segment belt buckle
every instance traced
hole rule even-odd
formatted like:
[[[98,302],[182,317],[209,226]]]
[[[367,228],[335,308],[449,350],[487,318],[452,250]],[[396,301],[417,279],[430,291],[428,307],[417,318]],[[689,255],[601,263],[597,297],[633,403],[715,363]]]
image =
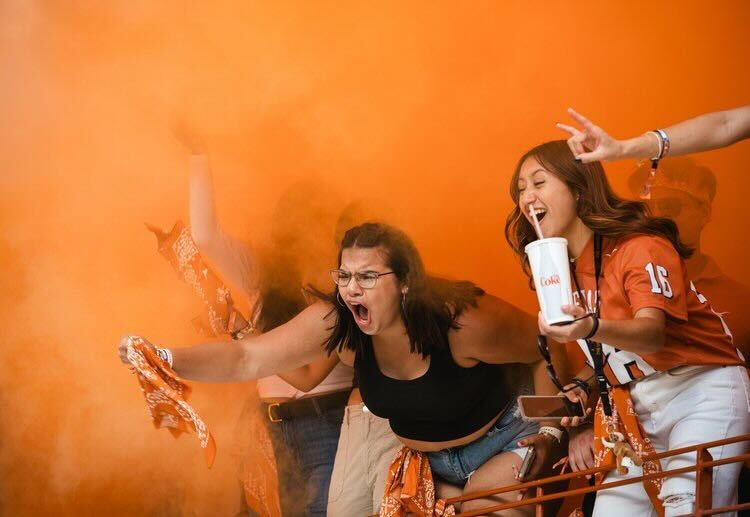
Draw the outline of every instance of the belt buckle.
[[[269,420],[273,423],[278,423],[282,422],[283,418],[274,418],[272,410],[275,407],[279,407],[280,403],[272,403],[267,405],[267,413]]]

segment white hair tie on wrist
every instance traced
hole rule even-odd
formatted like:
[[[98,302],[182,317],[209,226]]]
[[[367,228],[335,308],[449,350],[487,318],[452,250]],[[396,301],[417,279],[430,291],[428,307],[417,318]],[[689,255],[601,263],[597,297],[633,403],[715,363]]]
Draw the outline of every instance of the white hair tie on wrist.
[[[172,352],[168,349],[155,347],[156,354],[172,368],[173,364],[173,356]]]

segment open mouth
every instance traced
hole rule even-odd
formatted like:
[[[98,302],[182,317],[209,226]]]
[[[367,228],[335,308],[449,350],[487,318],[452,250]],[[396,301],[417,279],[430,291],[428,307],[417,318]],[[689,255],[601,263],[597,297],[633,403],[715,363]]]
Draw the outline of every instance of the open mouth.
[[[367,326],[370,322],[370,313],[368,308],[364,305],[357,303],[349,302],[350,308],[355,319],[355,322],[360,326]]]
[[[546,215],[547,213],[546,209],[542,208],[534,208],[537,220],[541,223],[541,222]],[[531,212],[529,214],[529,218],[533,223],[533,216]]]

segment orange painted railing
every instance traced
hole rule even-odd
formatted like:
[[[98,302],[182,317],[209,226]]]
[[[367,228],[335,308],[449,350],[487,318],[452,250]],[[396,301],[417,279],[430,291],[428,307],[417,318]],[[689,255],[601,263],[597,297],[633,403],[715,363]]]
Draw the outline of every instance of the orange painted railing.
[[[612,470],[612,467],[600,467],[551,477],[501,488],[467,494],[446,500],[451,504],[487,497],[493,495],[525,489],[534,489],[536,493],[535,497],[513,502],[495,505],[478,510],[457,514],[457,516],[468,517],[481,515],[512,508],[535,504],[537,517],[543,515],[542,503],[597,491],[640,482],[647,479],[667,477],[692,471],[696,473],[696,509],[694,515],[710,515],[743,509],[750,509],[750,503],[719,508],[712,508],[712,467],[750,460],[750,453],[716,460],[712,459],[708,449],[719,446],[739,442],[750,441],[749,434],[672,450],[645,457],[646,460],[655,460],[696,451],[697,460],[694,466],[668,470],[612,482],[606,482],[596,486],[591,486],[544,495],[544,485]]]
[[[750,503],[740,504],[718,508],[712,508],[712,467],[750,460],[750,453],[739,455],[714,461],[707,449],[719,446],[741,442],[750,442],[750,434],[725,439],[672,450],[644,457],[645,460],[655,460],[692,452],[696,453],[697,459],[696,464],[692,466],[658,472],[623,480],[603,483],[597,486],[592,486],[546,494],[543,487],[549,484],[568,480],[611,470],[614,467],[601,467],[555,476],[495,489],[471,493],[448,499],[448,504],[453,504],[488,497],[493,495],[521,490],[535,490],[536,494],[534,497],[487,507],[482,509],[459,513],[456,517],[470,517],[533,504],[536,508],[536,516],[541,517],[543,513],[543,503],[568,497],[575,496],[610,488],[641,482],[648,479],[667,477],[688,472],[696,472],[695,488],[696,500],[695,511],[692,515],[710,515],[750,508]]]

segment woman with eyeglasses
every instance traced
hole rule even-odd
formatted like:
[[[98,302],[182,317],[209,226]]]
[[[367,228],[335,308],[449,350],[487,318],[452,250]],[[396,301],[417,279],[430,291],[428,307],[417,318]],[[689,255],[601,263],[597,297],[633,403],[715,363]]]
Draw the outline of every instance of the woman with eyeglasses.
[[[353,228],[345,233],[339,253],[339,267],[331,273],[336,285],[331,294],[314,292],[321,299],[285,324],[259,336],[247,337],[236,343],[218,343],[172,349],[174,370],[185,379],[208,382],[236,382],[258,378],[311,363],[325,353],[338,355],[343,363],[352,366],[364,403],[370,412],[389,420],[392,429],[406,447],[426,453],[433,472],[444,488],[452,484],[467,492],[512,484],[526,447],[533,444],[538,456],[528,477],[536,476],[555,459],[553,452],[561,433],[556,429],[539,429],[538,425],[522,421],[517,413],[516,396],[537,390],[541,395],[557,392],[541,367],[532,372],[528,364],[538,362],[534,319],[513,306],[482,291],[472,283],[450,281],[427,276],[416,247],[402,231],[386,225],[368,223]],[[518,493],[509,493],[463,504],[462,512],[502,501],[516,500]],[[532,508],[505,512],[505,515],[528,515]],[[126,337],[120,343],[120,356],[124,359],[128,343]]]
[[[568,241],[575,305],[564,309],[577,319],[569,325],[549,326],[540,314],[538,324],[540,333],[559,343],[578,341],[589,367],[602,376],[592,383],[604,393],[596,409],[593,444],[591,431],[571,430],[569,457],[575,471],[613,460],[616,444],[642,455],[698,444],[750,432],[748,380],[741,355],[733,345],[729,329],[688,277],[683,263],[692,251],[681,242],[675,224],[669,219],[651,217],[643,203],[621,199],[612,192],[600,163],[584,164],[576,161],[565,140],[544,143],[522,155],[509,186],[516,207],[508,217],[505,230],[507,239],[520,258],[525,272],[530,272],[524,246],[536,239],[531,212],[535,211],[545,237],[564,237]],[[594,515],[621,516],[693,513],[695,481],[693,472],[667,478],[663,483],[649,481],[598,491]],[[713,507],[732,504],[735,499],[740,463],[715,467],[713,481]],[[627,474],[610,472],[607,481],[695,464],[694,453],[643,464],[643,469],[631,466]],[[747,444],[737,443],[709,450],[715,460],[743,453]],[[586,401],[588,390],[577,386],[570,395]]]

